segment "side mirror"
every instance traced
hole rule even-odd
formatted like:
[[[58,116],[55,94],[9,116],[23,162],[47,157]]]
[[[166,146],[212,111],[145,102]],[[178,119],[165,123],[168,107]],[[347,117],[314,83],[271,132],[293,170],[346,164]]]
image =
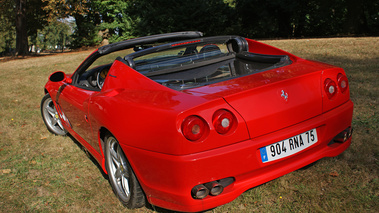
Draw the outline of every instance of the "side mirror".
[[[50,75],[49,80],[53,82],[58,82],[63,81],[67,83],[71,83],[72,81],[72,79],[68,78],[67,77],[65,73],[61,71],[57,71]]]

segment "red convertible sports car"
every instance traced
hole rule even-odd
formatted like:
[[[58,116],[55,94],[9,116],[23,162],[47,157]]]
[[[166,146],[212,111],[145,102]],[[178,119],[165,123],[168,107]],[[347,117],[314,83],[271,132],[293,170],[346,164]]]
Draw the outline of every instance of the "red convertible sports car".
[[[63,135],[68,133],[78,140],[95,158],[109,177],[109,181],[115,194],[126,207],[133,208],[144,206],[146,202],[171,210],[192,212],[210,209],[231,201],[247,190],[310,164],[324,157],[337,156],[350,146],[351,141],[353,104],[350,99],[348,79],[343,69],[327,64],[306,60],[271,46],[249,39],[238,36],[203,37],[202,32],[178,32],[131,39],[97,48],[70,76],[60,71],[51,74],[45,88],[45,95],[41,103],[41,113],[48,130],[54,134]]]

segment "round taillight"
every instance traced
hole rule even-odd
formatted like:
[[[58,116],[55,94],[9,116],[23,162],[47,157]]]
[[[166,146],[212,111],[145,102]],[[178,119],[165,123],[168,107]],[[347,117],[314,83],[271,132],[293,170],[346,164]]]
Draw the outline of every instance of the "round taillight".
[[[237,125],[237,121],[234,115],[229,111],[225,109],[220,109],[215,112],[213,116],[213,125],[216,131],[220,134],[226,134],[230,132],[235,129],[236,125]]]
[[[193,115],[192,115],[184,119],[184,120],[181,127],[183,135],[189,140],[192,141],[196,141],[200,139],[207,133],[208,129],[208,127],[205,121],[201,118],[197,116]]]
[[[327,78],[324,82],[324,89],[329,99],[331,99],[336,95],[337,91],[337,86],[335,82],[329,78]]]
[[[348,80],[346,76],[340,73],[339,73],[337,77],[338,85],[340,89],[341,92],[343,93],[347,90],[348,86]]]

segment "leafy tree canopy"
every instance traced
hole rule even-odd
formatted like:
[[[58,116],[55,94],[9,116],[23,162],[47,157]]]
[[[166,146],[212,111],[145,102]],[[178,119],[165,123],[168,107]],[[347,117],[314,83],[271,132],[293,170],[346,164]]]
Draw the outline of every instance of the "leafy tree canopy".
[[[363,1],[347,0],[332,1],[328,0],[272,0],[268,1],[252,0],[136,0],[0,0],[0,20],[2,24],[0,28],[0,52],[11,52],[26,53],[29,44],[38,45],[44,48],[53,44],[70,44],[72,48],[97,45],[101,43],[110,43],[139,36],[179,31],[196,30],[202,31],[207,35],[235,34],[255,38],[269,38],[278,37],[282,38],[299,37],[332,36],[379,35],[379,0],[367,0]],[[69,18],[76,20],[73,30],[66,31],[59,20],[63,20]]]

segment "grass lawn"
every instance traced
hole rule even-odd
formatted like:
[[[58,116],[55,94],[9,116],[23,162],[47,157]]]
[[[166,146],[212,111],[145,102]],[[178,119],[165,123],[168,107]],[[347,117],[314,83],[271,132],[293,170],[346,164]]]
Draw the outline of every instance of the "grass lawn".
[[[98,167],[70,137],[55,136],[49,133],[43,123],[40,113],[40,102],[43,95],[43,87],[50,73],[58,69],[70,74],[91,51],[84,51],[0,62],[0,212],[7,212],[80,212],[170,212],[153,207],[146,207],[136,210],[126,210],[113,194],[110,185]],[[379,123],[378,109],[379,87],[379,38],[343,38],[287,40],[271,40],[263,42],[287,51],[304,58],[333,64],[344,68],[349,79],[351,96],[355,105],[353,121],[354,132],[352,146],[338,157],[322,159],[309,168],[296,171],[258,187],[248,190],[232,202],[207,212],[379,212],[379,186],[378,171],[379,145],[378,141]]]

